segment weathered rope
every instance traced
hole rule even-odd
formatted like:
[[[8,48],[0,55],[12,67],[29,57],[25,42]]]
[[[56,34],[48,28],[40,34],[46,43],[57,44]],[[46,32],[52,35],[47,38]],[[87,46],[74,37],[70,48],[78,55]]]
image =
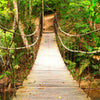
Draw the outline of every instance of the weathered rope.
[[[82,34],[73,35],[69,33],[67,33],[61,29],[62,28],[58,25],[60,31],[66,35],[70,36],[71,37],[77,37],[84,36],[90,34],[94,32],[96,32],[100,31],[100,29],[89,32]]]
[[[0,49],[9,50],[17,50],[29,48],[33,46],[38,42],[39,38],[39,36],[38,36],[34,43],[33,43],[30,45],[22,47],[13,48],[9,48],[0,46]]]
[[[18,33],[14,32],[11,31],[6,28],[5,28],[1,26],[0,27],[0,28],[4,30],[4,31],[8,31],[9,32],[20,36],[31,37],[29,36],[35,35],[36,31],[37,33],[38,27],[37,27],[33,33],[28,35],[22,35]]]
[[[90,52],[86,51],[88,52],[79,50],[73,50],[65,46],[59,34],[57,32],[57,37],[58,37],[63,47],[67,50],[71,52],[77,53],[81,53],[88,54],[100,53],[100,50],[98,50]],[[57,25],[58,28],[59,26],[60,31],[64,33],[64,34],[69,36],[72,37],[77,37],[86,35],[91,34],[91,33],[100,31],[100,29],[89,32],[84,34],[76,35],[72,35],[63,31],[59,25],[58,22],[57,18],[57,14],[55,12],[55,23],[53,23]]]
[[[89,32],[83,34],[79,34],[75,35],[68,33],[62,30],[58,22],[57,18],[57,14],[55,12],[56,23],[60,31],[66,35],[72,37],[77,37],[84,36],[90,34],[94,32],[96,32],[100,31],[100,29]]]
[[[67,50],[71,52],[77,53],[81,53],[88,54],[100,53],[100,50],[93,51],[91,52],[87,52],[79,50],[74,50],[70,49],[64,45],[64,44],[60,36],[58,34],[58,37],[63,47]]]

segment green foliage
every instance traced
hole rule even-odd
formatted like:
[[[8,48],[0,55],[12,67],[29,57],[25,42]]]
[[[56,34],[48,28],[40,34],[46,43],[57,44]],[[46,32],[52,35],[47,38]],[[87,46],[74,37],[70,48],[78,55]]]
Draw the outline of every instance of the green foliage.
[[[85,24],[82,22],[78,23],[75,23],[74,27],[74,31],[76,31],[78,33],[85,33],[89,31],[90,29],[89,28],[89,24],[88,26],[85,22]]]
[[[45,9],[44,10],[46,14],[51,13],[57,11],[57,13],[61,16],[58,18],[62,18],[60,22],[60,24],[63,24],[63,29],[69,32],[77,34],[82,34],[92,30],[93,28],[94,30],[94,24],[100,23],[100,12],[99,14],[100,9],[97,5],[97,4],[100,5],[100,1],[96,0],[54,0],[44,0],[44,4]],[[100,74],[99,70],[100,64],[99,64],[100,62],[93,59],[92,60],[93,53],[92,55],[88,55],[80,53],[75,54],[76,57],[75,62],[68,60],[65,59],[65,63],[67,64],[68,69],[70,69],[73,74],[75,72],[75,68],[76,66],[80,67],[80,71],[79,74],[80,76],[84,73],[88,66],[92,70],[91,73],[98,74]],[[95,33],[91,33],[93,34],[82,38],[83,42],[82,40],[83,43],[79,43],[82,42],[78,39],[80,38],[73,38],[67,37],[64,39],[63,40],[64,44],[71,49],[74,49],[79,50],[81,47],[81,50],[91,51],[95,50],[100,49],[100,35],[99,35]],[[14,16],[15,9],[14,11],[13,6],[13,0],[9,0],[10,4],[10,6],[8,6],[8,0],[0,0],[0,24],[5,27],[9,27],[10,24],[10,22],[12,27],[13,20],[12,22],[11,20]],[[29,0],[20,0],[19,5],[19,19],[24,22],[23,23],[25,27],[24,31],[26,33],[24,34],[29,34],[33,32],[35,27],[34,23],[30,23],[29,18]],[[5,50],[5,51],[0,49],[0,54],[3,58],[7,56],[8,54],[11,55],[12,62],[11,63],[14,69],[16,69],[19,67],[20,61],[21,56],[22,56],[26,53],[22,52],[18,53],[20,54],[13,54],[16,52],[13,50],[8,50],[10,51]],[[10,42],[13,35],[14,34],[12,34],[8,32],[6,34],[6,42],[5,39],[5,35],[3,31],[1,29],[0,31],[0,46],[6,47],[7,46],[9,47],[11,43],[12,42]],[[42,10],[42,0],[32,0],[32,5],[31,3],[32,9],[32,19],[33,17],[34,16],[39,16],[39,14]],[[13,47],[17,46],[17,44],[21,42],[21,37],[17,36],[15,36],[14,41],[15,39],[15,43],[13,43],[11,47],[13,48]],[[11,75],[11,72],[7,71],[6,70],[6,75],[9,76]],[[89,39],[91,39],[93,42],[93,46],[89,43]],[[5,77],[4,76],[4,72],[0,77],[1,78]],[[30,64],[25,67],[30,68]],[[26,19],[25,17],[25,13],[27,13]],[[90,23],[92,23],[92,27],[90,27]],[[7,67],[11,67],[9,63]],[[61,47],[62,51],[65,49]],[[71,56],[72,55],[74,54],[70,52]],[[9,28],[12,32],[13,30]],[[82,46],[79,45],[81,44]]]
[[[92,34],[94,42],[95,42],[95,46],[98,47],[100,46],[100,40],[99,42],[100,38],[99,37],[100,35],[95,33],[93,34]]]
[[[61,15],[60,25],[61,25],[63,30],[71,34],[83,34],[93,30],[94,28],[95,30],[95,24],[100,23],[100,7],[100,2],[97,0],[66,0],[68,1],[63,1],[61,2],[60,17]],[[63,37],[62,35],[63,42],[65,45],[67,47],[74,50],[79,50],[91,52],[96,50],[99,49],[100,49],[100,37],[99,32],[95,32],[93,33],[79,38],[75,37],[76,38],[72,37],[73,38],[67,37],[63,39]],[[83,75],[87,68],[88,67],[89,67],[90,73],[99,73],[100,69],[99,70],[100,64],[100,62],[95,59],[93,59],[93,55],[95,54],[89,54],[91,55],[79,53],[75,53],[75,61],[77,67],[79,67],[78,69],[80,70],[79,73],[80,76]],[[71,69],[71,62],[67,60],[66,62],[69,69]],[[70,53],[73,57],[74,55],[71,51]],[[88,73],[89,72],[85,73],[88,74]],[[98,54],[99,56],[99,53]]]
[[[86,42],[85,45],[82,47],[85,47],[87,51],[92,52],[93,51],[93,47],[89,46]]]
[[[5,32],[7,33],[5,35],[4,31],[0,30],[0,45],[3,47],[9,47],[11,45],[12,48],[15,47],[16,44],[13,42],[12,46],[11,44],[11,41],[13,34],[9,32]],[[0,49],[0,52],[2,56],[4,56],[6,52],[5,51]],[[12,54],[14,53],[14,50],[12,50],[8,51]],[[12,30],[11,29],[11,31],[12,31]],[[5,41],[5,39],[6,39],[6,40]]]
[[[24,52],[20,52],[22,53],[18,54],[16,58],[14,56],[15,59],[13,63],[13,65],[16,69],[16,66],[20,63],[19,60],[20,62],[20,57],[24,55]]]
[[[10,46],[10,42],[13,35],[13,34],[9,32],[6,32],[6,34],[4,33],[4,31],[0,30],[0,42],[2,46],[6,46],[7,45],[7,46]],[[5,37],[6,37],[6,42],[5,42]],[[12,32],[13,30],[11,30]],[[7,44],[6,44],[7,43]]]
[[[45,7],[44,11],[46,14],[54,12],[53,13],[55,12],[55,9],[59,9],[60,7],[61,2],[60,4],[61,1],[59,0],[44,0],[44,7]],[[42,0],[33,0],[32,3],[32,7],[34,8],[33,11],[36,15],[37,14],[42,11]]]
[[[93,68],[97,70],[99,69],[99,65],[92,65]]]
[[[68,20],[71,24],[72,22],[73,28],[72,27],[69,29],[73,29],[73,31],[71,30],[74,34],[74,32],[79,33],[85,33],[91,30],[90,26],[89,28],[90,22],[91,22],[94,29],[94,23],[99,23],[100,21],[100,17],[99,8],[97,6],[97,2],[99,1],[95,0],[90,0],[92,1],[88,0],[83,0],[85,1],[81,0],[77,1],[79,0],[71,0],[73,1],[68,1],[67,5],[65,2],[63,2],[61,3],[62,9],[60,9],[61,19],[62,17],[64,21],[65,19],[65,22],[62,24],[66,23],[66,20],[67,22]]]
[[[76,63],[71,61],[72,60],[65,60],[67,59],[64,60],[69,70],[70,69],[74,69],[76,67]]]
[[[34,32],[35,28],[35,24],[33,23],[32,23],[25,21],[24,23],[25,27],[24,31],[26,34],[30,34],[30,33]]]
[[[89,67],[90,62],[89,59],[86,59],[82,61],[80,66],[80,70],[79,75],[81,75],[87,67]]]
[[[8,5],[8,0],[0,0],[0,25],[5,25],[6,24],[7,26],[8,23],[8,21],[10,26],[10,22],[9,19],[10,21],[11,17],[10,15],[14,12],[14,10],[9,8]]]
[[[10,71],[6,71],[6,76],[11,76],[11,72]]]
[[[8,1],[6,0],[1,0],[0,3],[0,15],[5,17],[9,17],[9,13],[11,13],[10,9],[6,7],[8,6],[7,5]]]
[[[4,75],[3,73],[0,77],[0,79],[4,77]]]
[[[98,71],[96,71],[92,74],[97,75],[97,74],[100,75],[100,72]]]
[[[1,75],[0,78],[1,80],[5,75],[6,72],[6,76],[11,76],[11,72],[9,71],[7,71]]]

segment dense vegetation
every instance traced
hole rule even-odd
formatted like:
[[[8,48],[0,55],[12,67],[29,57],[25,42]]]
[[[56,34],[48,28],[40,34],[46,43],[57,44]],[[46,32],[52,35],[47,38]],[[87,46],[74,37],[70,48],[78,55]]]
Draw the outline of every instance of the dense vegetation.
[[[100,4],[98,0],[77,0],[75,1],[71,0],[73,1],[69,1],[65,2],[65,1],[60,5],[62,5],[59,13],[60,13],[61,18],[60,23],[63,29],[64,30],[69,33],[72,34],[81,34],[86,33],[90,31],[95,30],[100,28],[100,9]],[[72,62],[69,61],[70,64],[72,64],[70,68],[72,67],[72,72],[74,73],[76,65],[80,70],[79,73],[79,75],[81,75],[85,72],[86,74],[84,75],[88,75],[90,73],[95,75],[96,74],[100,74],[100,58],[99,54],[89,54],[91,55],[76,53],[75,62],[73,59],[73,53],[70,52],[70,55],[72,55],[72,58],[70,59]],[[100,32],[95,32],[93,33],[82,37],[76,38],[77,37],[73,38],[67,37],[64,39],[64,41],[67,47],[69,47],[71,49],[75,49],[80,50],[87,51],[91,52],[99,49],[100,43],[99,38],[100,40],[100,36],[99,34]],[[86,72],[87,68],[89,68],[88,72]],[[65,60],[67,63],[69,62]],[[69,41],[69,45],[68,43]]]
[[[8,50],[0,49],[0,92],[3,92],[5,88],[6,93],[7,92],[14,92],[16,89],[16,87],[21,85],[23,80],[25,79],[29,72],[33,64],[38,45],[36,45],[33,50],[33,47],[29,49],[15,50]],[[32,33],[35,29],[35,20],[36,16],[39,17],[37,16],[39,15],[34,16],[36,15],[30,16],[32,15],[31,9],[32,5],[29,1],[21,0],[20,1],[14,0],[1,0],[0,3],[0,26],[1,26],[8,29],[9,30],[18,34],[22,34],[22,33],[27,35]],[[27,38],[29,44],[32,44],[34,41],[35,40],[33,36],[29,37],[26,38],[26,39],[19,35],[13,34],[10,32],[6,31],[2,29],[0,29],[0,46],[3,47],[13,48],[22,47],[26,46],[24,42],[28,42],[26,41],[25,41]],[[16,10],[18,10],[18,18],[17,20],[16,14]],[[16,8],[15,10],[14,6],[17,5],[18,9]],[[1,94],[0,96],[0,100],[1,100]],[[30,20],[33,19],[33,21]],[[21,26],[22,30],[20,28]],[[4,99],[3,97],[2,99]],[[6,87],[3,87],[4,86]]]
[[[100,29],[100,1],[98,0],[45,0],[45,14],[53,13],[56,11],[58,15],[59,23],[62,29],[67,32],[71,34],[82,34],[93,30]],[[16,1],[17,2],[18,10],[18,20],[22,23],[23,27],[23,30],[25,34],[29,34],[33,32],[35,28],[35,24],[34,22],[36,17],[38,17],[42,10],[42,0],[0,0],[0,26],[6,27],[7,28],[12,31],[16,31],[17,33],[21,34],[19,27],[20,26],[18,22],[15,22],[16,14],[16,10],[14,7],[14,3],[12,2]],[[19,73],[23,70],[25,70],[27,74],[28,69],[30,69],[33,62],[27,61],[27,56],[29,59],[33,59],[33,53],[31,50],[37,51],[36,47],[35,49],[32,48],[28,50],[27,49],[23,50],[4,50],[0,49],[0,79],[5,81],[5,77],[10,81],[9,84],[11,83],[13,85],[10,87],[15,87],[15,83],[17,83],[17,79],[22,80],[26,77],[23,72],[23,74],[19,78],[18,73]],[[65,50],[64,55],[65,53],[64,57],[65,63],[66,63],[68,68],[71,72],[75,78],[82,79],[86,79],[84,78],[91,79],[100,79],[100,53],[92,54],[73,53]],[[72,38],[61,34],[64,43],[68,48],[73,49],[87,51],[92,52],[90,51],[100,50],[100,31],[98,32],[94,32],[91,34],[81,37],[77,38],[73,37]],[[24,46],[23,40],[21,36],[16,35],[9,32],[4,33],[6,32],[4,30],[0,29],[0,46],[6,47],[15,47]],[[35,37],[30,37],[32,38],[26,38],[28,39],[30,45],[33,41]],[[59,44],[61,48],[61,52],[63,52],[64,48]],[[11,80],[8,79],[13,79]]]

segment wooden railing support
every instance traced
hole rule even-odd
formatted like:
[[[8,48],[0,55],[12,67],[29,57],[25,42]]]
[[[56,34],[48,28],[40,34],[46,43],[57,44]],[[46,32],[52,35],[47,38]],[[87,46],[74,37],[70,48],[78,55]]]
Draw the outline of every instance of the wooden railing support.
[[[57,14],[55,13],[53,24],[55,34],[57,35],[58,34],[57,31],[58,24],[57,23]]]
[[[41,12],[40,16],[39,27],[40,31],[39,35],[40,33],[40,38],[42,36],[43,28],[43,16]]]

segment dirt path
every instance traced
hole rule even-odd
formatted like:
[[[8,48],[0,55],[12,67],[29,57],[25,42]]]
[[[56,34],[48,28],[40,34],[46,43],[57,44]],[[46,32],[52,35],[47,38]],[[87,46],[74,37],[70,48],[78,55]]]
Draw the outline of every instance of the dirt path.
[[[53,24],[54,14],[52,14],[44,16],[44,21],[43,28],[43,32],[53,32]],[[34,20],[33,18],[32,22],[35,22],[36,28],[38,24],[39,26],[39,18],[37,18]]]
[[[54,14],[51,14],[44,17],[44,32],[52,32],[53,30],[53,24]]]

